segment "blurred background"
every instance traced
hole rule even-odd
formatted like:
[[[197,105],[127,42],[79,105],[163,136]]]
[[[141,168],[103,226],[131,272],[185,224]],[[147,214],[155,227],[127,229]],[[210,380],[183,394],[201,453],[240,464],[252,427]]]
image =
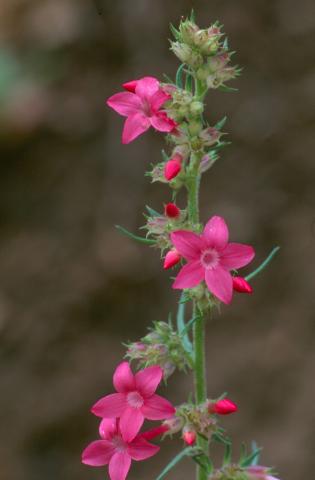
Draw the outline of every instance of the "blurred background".
[[[0,0],[0,274],[1,410],[0,478],[6,480],[87,480],[107,478],[106,470],[89,468],[80,464],[81,449],[97,436],[97,420],[88,411],[97,398],[112,390],[112,371],[125,353],[121,342],[141,338],[153,320],[165,320],[169,312],[174,312],[177,294],[171,291],[169,274],[162,271],[158,252],[123,237],[113,227],[118,223],[135,232],[142,223],[145,203],[158,210],[171,198],[167,187],[151,183],[142,175],[151,162],[159,161],[163,137],[151,131],[126,147],[119,143],[123,120],[103,103],[125,81],[147,75],[174,75],[178,64],[169,50],[169,22],[176,23],[194,7],[201,28],[218,19],[224,24],[237,63],[244,67],[243,75],[234,84],[240,93],[212,93],[207,104],[211,124],[228,114],[226,129],[233,144],[202,182],[201,217],[203,221],[216,213],[227,218],[233,240],[253,244],[258,254],[248,272],[258,265],[276,244],[282,249],[269,268],[252,282],[255,292],[253,296],[236,295],[232,306],[224,308],[208,322],[208,367],[209,395],[215,397],[226,391],[239,405],[239,413],[223,420],[235,443],[235,459],[240,442],[254,440],[264,447],[261,463],[275,466],[282,480],[313,477],[315,462],[313,453],[315,436],[314,383],[314,297],[315,199],[314,195],[315,107],[315,3],[311,0],[214,0],[210,1],[122,0]],[[128,478],[155,478],[172,456],[181,449],[181,441],[166,441],[159,455],[147,462],[134,465]],[[170,380],[166,396],[175,403],[184,400],[191,388],[191,377],[176,373]],[[187,459],[169,475],[170,480],[193,478],[193,467]]]

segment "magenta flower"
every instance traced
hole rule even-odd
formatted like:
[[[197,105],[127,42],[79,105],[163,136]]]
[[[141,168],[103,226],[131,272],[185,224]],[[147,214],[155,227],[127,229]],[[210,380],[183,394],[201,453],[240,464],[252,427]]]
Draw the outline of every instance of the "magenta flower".
[[[132,460],[138,461],[147,459],[154,455],[159,451],[159,447],[150,443],[141,435],[139,435],[129,442],[125,441],[122,436],[118,420],[113,419],[103,419],[100,425],[99,432],[102,439],[91,442],[85,449],[82,454],[82,463],[87,465],[96,467],[100,466],[109,465],[109,475],[111,480],[125,480],[130,468]],[[152,438],[157,435],[151,435]]]
[[[160,109],[165,102],[171,98],[170,95],[163,91],[158,80],[153,77],[144,77],[144,78],[126,83],[124,86],[128,91],[115,94],[107,100],[107,105],[123,116],[127,117],[122,134],[122,143],[127,144],[149,129],[151,125],[157,130],[163,132],[172,132],[177,124],[172,119],[167,116],[166,112]]]
[[[231,303],[233,292],[233,282],[230,270],[237,269],[246,265],[254,258],[254,250],[251,246],[237,243],[228,243],[228,229],[224,219],[218,216],[214,216],[207,223],[201,236],[191,231],[176,231],[171,234],[171,240],[176,249],[188,262],[180,271],[173,284],[173,288],[178,289],[183,289],[192,288],[205,281],[210,292],[223,302],[227,304]]]
[[[134,376],[131,370],[128,362],[122,362],[116,369],[113,378],[113,383],[118,393],[111,394],[102,398],[92,407],[91,411],[97,416],[104,418],[120,417],[120,429],[124,441],[129,442],[137,435],[143,423],[145,418],[152,420],[160,420],[172,417],[175,413],[175,409],[169,401],[154,393],[162,379],[163,372],[160,366],[152,366],[139,371]]]

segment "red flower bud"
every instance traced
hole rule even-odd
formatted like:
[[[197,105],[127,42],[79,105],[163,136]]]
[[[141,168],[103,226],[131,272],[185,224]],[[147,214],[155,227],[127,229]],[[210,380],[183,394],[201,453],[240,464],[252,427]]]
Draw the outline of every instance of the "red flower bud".
[[[192,428],[187,426],[188,427],[184,427],[182,436],[185,443],[190,446],[194,445],[194,444],[196,441],[196,433]]]
[[[180,211],[178,207],[173,203],[167,203],[169,204],[165,205],[165,215],[170,218],[178,218],[180,215]]]
[[[242,277],[235,276],[237,277],[233,277],[233,289],[238,292],[243,293],[251,294],[253,291],[253,289],[249,283]]]
[[[221,415],[227,415],[236,412],[238,409],[237,405],[232,401],[226,398],[224,398],[224,399],[213,402],[208,405],[208,412],[211,413],[215,413]]]
[[[175,154],[165,165],[164,169],[164,173],[165,179],[169,181],[176,177],[179,173],[181,170],[181,166],[182,156],[179,154]]]
[[[138,80],[131,80],[133,81],[126,82],[122,85],[124,89],[130,92],[135,93],[135,89],[137,85]]]
[[[176,249],[172,249],[167,253],[165,257],[164,262],[163,268],[166,270],[171,268],[177,264],[181,259],[181,257],[179,253],[178,253]]]
[[[170,430],[169,426],[165,424],[161,424],[163,425],[158,426],[140,434],[141,437],[147,440],[150,440],[167,432]]]

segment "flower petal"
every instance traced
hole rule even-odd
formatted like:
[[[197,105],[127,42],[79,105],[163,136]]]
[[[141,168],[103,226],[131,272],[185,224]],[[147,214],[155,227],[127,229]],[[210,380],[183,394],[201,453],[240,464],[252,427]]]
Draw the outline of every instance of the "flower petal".
[[[114,454],[115,453],[115,449],[111,443],[105,440],[98,440],[90,443],[85,449],[82,454],[82,463],[92,466],[102,466],[107,465]]]
[[[176,410],[170,402],[164,398],[158,395],[154,394],[150,398],[146,399],[142,408],[140,409],[145,417],[150,420],[160,420],[169,418],[174,415]]]
[[[135,389],[135,379],[129,364],[126,360],[125,362],[120,363],[116,369],[113,378],[113,383],[116,390],[120,393],[124,393]]]
[[[181,289],[192,288],[198,285],[205,277],[204,269],[201,264],[199,260],[190,262],[183,266],[176,278],[171,288],[177,289]]]
[[[140,112],[142,108],[142,104],[139,97],[133,93],[129,92],[122,92],[113,95],[106,101],[107,105],[118,113],[123,116],[128,116],[133,115]]]
[[[138,82],[138,80],[132,80],[127,82],[126,82],[122,85],[124,89],[130,92],[135,93],[135,89]]]
[[[222,253],[220,262],[223,267],[230,270],[240,268],[246,265],[251,262],[255,255],[255,252],[252,246],[247,245],[238,243],[229,243]]]
[[[124,411],[120,419],[119,425],[122,436],[125,442],[129,442],[133,440],[136,436],[141,428],[144,421],[144,417],[142,413],[141,409],[138,409],[127,407]]]
[[[177,230],[179,231],[172,232],[170,236],[172,242],[176,249],[185,259],[190,260],[195,260],[200,257],[201,250],[203,245],[203,242],[200,236],[193,232],[184,230]]]
[[[112,437],[117,431],[117,422],[116,418],[103,418],[99,426],[99,433],[101,437],[105,440],[110,440]]]
[[[232,276],[228,271],[218,265],[216,268],[210,269],[206,269],[205,274],[205,278],[207,286],[211,293],[212,293],[224,303],[227,304],[231,303],[233,292],[233,287]]]
[[[149,76],[145,77],[142,77],[144,78],[138,80],[135,89],[136,94],[140,97],[144,99],[148,99],[154,95],[159,89],[160,85],[159,81],[156,78]]]
[[[95,415],[104,418],[110,418],[119,417],[122,413],[126,407],[127,403],[126,402],[126,396],[121,393],[114,393],[116,394],[111,394],[104,397],[99,400],[95,403],[91,409],[91,412]]]
[[[143,438],[139,437],[136,437],[129,445],[127,451],[130,456],[133,460],[139,461],[140,460],[144,460],[151,457],[157,453],[160,449],[161,448],[157,446],[150,443]]]
[[[213,247],[219,250],[221,250],[225,248],[227,244],[229,235],[228,229],[225,221],[222,217],[218,216],[213,216],[207,223],[204,229],[203,235],[205,238],[209,247]]]
[[[135,376],[136,387],[137,389],[143,397],[148,397],[153,395],[162,379],[163,375],[163,372],[160,366],[154,365],[139,371]]]
[[[159,110],[162,105],[172,97],[160,88],[159,89],[150,99],[151,108],[155,111]]]
[[[142,113],[137,113],[128,117],[125,122],[122,135],[122,144],[128,144],[136,138],[143,133],[148,130],[151,124],[149,118]]]
[[[171,119],[167,116],[165,112],[157,112],[156,114],[150,117],[151,125],[157,130],[163,132],[171,132],[173,131],[177,124]]]
[[[131,464],[131,459],[129,455],[126,451],[122,452],[118,452],[114,454],[109,463],[109,475],[111,480],[125,480],[126,477],[129,471]]]

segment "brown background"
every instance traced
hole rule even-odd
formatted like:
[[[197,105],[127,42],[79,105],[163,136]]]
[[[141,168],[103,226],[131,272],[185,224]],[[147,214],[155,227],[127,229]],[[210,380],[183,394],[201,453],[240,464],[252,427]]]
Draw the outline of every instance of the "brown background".
[[[113,226],[116,222],[134,231],[143,223],[142,212],[146,203],[159,210],[170,197],[167,187],[152,184],[142,175],[151,162],[159,161],[163,137],[151,131],[127,147],[120,144],[122,119],[104,106],[104,99],[120,89],[121,82],[146,75],[175,74],[177,62],[168,49],[168,23],[191,11],[192,1],[143,0],[104,2],[99,16],[92,0],[0,0],[0,159],[0,229],[1,441],[0,478],[6,480],[82,480],[106,478],[106,471],[80,465],[81,449],[96,436],[97,420],[89,414],[89,407],[99,396],[111,391],[111,374],[125,351],[120,342],[141,337],[152,320],[164,320],[170,311],[174,312],[176,296],[170,289],[169,275],[162,271],[158,253],[120,236]],[[282,480],[313,478],[314,466],[314,259],[315,237],[314,185],[315,63],[315,6],[313,0],[217,0],[193,3],[202,27],[219,18],[229,35],[232,49],[237,50],[236,61],[244,67],[237,94],[212,93],[208,100],[209,120],[213,123],[227,113],[229,119],[226,126],[233,144],[202,183],[201,215],[205,221],[214,213],[226,217],[234,240],[252,243],[257,250],[256,267],[274,245],[281,245],[281,252],[265,272],[252,282],[256,292],[252,297],[238,296],[230,307],[226,307],[208,323],[208,360],[209,394],[215,396],[225,390],[241,406],[238,414],[223,420],[235,441],[235,456],[242,440],[264,445],[263,463],[276,466]],[[155,478],[172,454],[181,448],[180,441],[167,442],[156,458],[134,466],[129,478]],[[191,378],[178,374],[170,379],[167,395],[174,403],[184,401],[191,386]],[[187,460],[168,477],[172,479],[193,478],[191,464]]]

